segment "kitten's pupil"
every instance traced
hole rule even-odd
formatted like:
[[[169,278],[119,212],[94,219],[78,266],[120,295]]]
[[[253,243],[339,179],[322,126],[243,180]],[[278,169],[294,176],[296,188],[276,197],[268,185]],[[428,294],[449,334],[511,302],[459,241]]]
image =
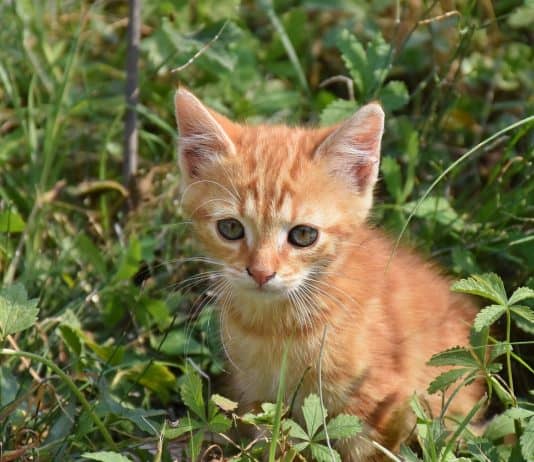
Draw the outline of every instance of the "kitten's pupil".
[[[313,244],[317,240],[318,234],[318,230],[312,227],[305,225],[297,225],[290,230],[288,236],[288,241],[295,246],[300,247],[307,247]]]
[[[217,228],[222,237],[228,240],[238,240],[244,237],[244,228],[242,224],[237,220],[233,218],[217,220]]]

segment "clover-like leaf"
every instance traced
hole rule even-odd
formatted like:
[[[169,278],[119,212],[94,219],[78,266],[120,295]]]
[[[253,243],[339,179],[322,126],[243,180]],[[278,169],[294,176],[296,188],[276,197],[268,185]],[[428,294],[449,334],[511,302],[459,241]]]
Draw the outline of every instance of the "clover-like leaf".
[[[318,462],[341,462],[341,458],[338,452],[334,449],[321,444],[315,443],[310,444],[310,449],[314,460]]]
[[[466,293],[480,296],[493,301],[501,305],[506,305],[508,301],[502,279],[497,275],[493,273],[488,273],[480,275],[474,275],[466,279],[463,279],[453,284],[452,289],[453,291]]]
[[[189,371],[185,376],[180,388],[180,392],[182,400],[187,407],[199,417],[204,420],[206,420],[206,411],[204,399],[202,393],[202,382],[200,378],[196,373]]]
[[[428,393],[432,394],[438,391],[443,391],[456,381],[461,377],[472,369],[466,368],[461,368],[457,369],[454,369],[444,372],[434,379],[430,384],[428,388]]]
[[[495,322],[505,313],[506,309],[503,305],[489,305],[480,311],[476,316],[474,323],[474,329],[477,331],[481,331],[483,328],[491,326]]]
[[[363,428],[361,420],[357,416],[345,414],[340,414],[328,421],[327,427],[327,431],[329,439],[340,439],[349,438],[356,435],[361,432]],[[316,440],[326,440],[326,433],[323,428],[317,435]]]
[[[528,287],[520,287],[514,291],[509,300],[509,305],[514,305],[520,301],[527,299],[534,299],[534,290]]]
[[[478,363],[469,350],[462,347],[455,347],[433,355],[428,362],[428,365],[435,366],[457,366],[474,367],[478,368]]]
[[[533,311],[530,307],[524,306],[520,306],[516,305],[516,306],[511,307],[511,311],[517,315],[530,323],[534,323],[534,309]]]
[[[521,452],[524,458],[528,462],[534,462],[534,417],[531,417],[524,429],[523,433],[520,438],[520,442]]]
[[[380,92],[380,100],[386,109],[390,111],[394,111],[403,107],[408,103],[409,99],[409,94],[406,86],[404,82],[395,80],[387,83],[387,84]]]
[[[32,326],[36,322],[38,311],[37,305],[39,299],[28,299],[26,290],[22,284],[17,283],[0,290],[0,339],[8,335],[20,332]]]
[[[308,435],[312,438],[315,434],[323,422],[323,418],[326,418],[327,413],[326,409],[322,408],[321,403],[319,397],[315,394],[310,394],[304,401],[302,409]]]

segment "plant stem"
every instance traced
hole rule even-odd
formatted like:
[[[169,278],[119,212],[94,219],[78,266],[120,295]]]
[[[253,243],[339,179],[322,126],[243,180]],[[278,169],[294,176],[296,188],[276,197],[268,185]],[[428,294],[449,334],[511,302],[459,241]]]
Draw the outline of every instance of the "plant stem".
[[[24,351],[17,351],[5,348],[0,350],[0,355],[13,356],[23,358],[25,357],[44,364],[60,377],[76,397],[93,422],[98,428],[100,432],[111,449],[117,451],[118,449],[109,432],[104,424],[96,414],[88,401],[68,375],[63,372],[58,366],[48,359],[39,355]]]
[[[506,308],[506,360],[507,366],[508,382],[510,391],[513,401],[513,406],[517,406],[517,401],[515,396],[511,364],[511,312],[508,306]]]
[[[283,402],[284,400],[285,383],[286,367],[289,344],[285,343],[282,357],[277,397],[273,426],[272,437],[269,449],[269,462],[275,462],[277,445],[281,422]]]

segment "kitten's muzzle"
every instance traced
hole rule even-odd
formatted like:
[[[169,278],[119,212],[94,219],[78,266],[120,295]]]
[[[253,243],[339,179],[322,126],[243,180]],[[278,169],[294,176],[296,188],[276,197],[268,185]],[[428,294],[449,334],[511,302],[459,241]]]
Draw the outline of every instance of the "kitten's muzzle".
[[[251,276],[257,284],[261,287],[267,283],[267,282],[275,277],[276,272],[271,272],[260,269],[252,268],[247,267],[246,270],[249,276]]]

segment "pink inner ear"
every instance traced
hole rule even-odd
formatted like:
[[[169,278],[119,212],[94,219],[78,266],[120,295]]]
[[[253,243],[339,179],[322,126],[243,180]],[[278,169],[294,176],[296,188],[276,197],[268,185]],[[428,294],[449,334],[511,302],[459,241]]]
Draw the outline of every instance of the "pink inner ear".
[[[198,176],[200,166],[204,163],[213,160],[220,155],[234,154],[235,150],[234,145],[230,138],[237,129],[234,124],[223,116],[207,108],[191,93],[186,90],[180,89],[176,94],[175,100],[176,118],[180,136],[179,145],[181,156],[181,164],[189,176]]]

